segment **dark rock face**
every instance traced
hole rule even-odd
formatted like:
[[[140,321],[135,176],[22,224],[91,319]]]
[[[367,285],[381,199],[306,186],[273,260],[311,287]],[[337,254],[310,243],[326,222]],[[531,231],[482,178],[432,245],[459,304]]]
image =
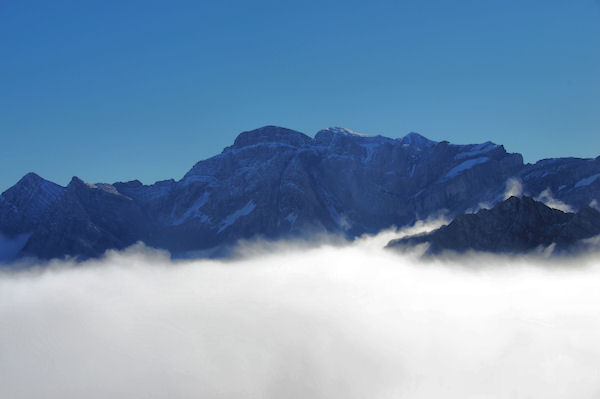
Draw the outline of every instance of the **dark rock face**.
[[[0,231],[7,235],[12,235],[34,230],[33,229],[42,222],[47,213],[60,199],[65,192],[65,188],[51,182],[45,180],[33,173],[29,173],[22,178],[17,184],[6,191],[0,197]]]
[[[553,197],[566,203],[577,209],[587,206],[593,201],[600,201],[600,157],[593,159],[563,158],[542,160],[532,165],[526,165],[520,173],[519,176],[523,183],[525,189],[524,193],[533,197],[540,195],[544,191],[550,192]]]
[[[239,239],[257,236],[276,238],[318,232],[338,233],[351,237],[365,233],[373,233],[392,226],[403,226],[445,209],[451,218],[485,204],[491,205],[503,199],[508,178],[521,180],[525,193],[536,196],[542,193],[581,209],[600,196],[600,159],[561,159],[540,161],[534,165],[524,165],[521,155],[507,153],[503,146],[489,142],[475,145],[454,145],[447,142],[435,142],[415,133],[396,139],[379,136],[364,136],[342,128],[324,129],[313,138],[302,133],[275,126],[266,127],[241,133],[232,145],[216,156],[197,163],[180,181],[168,180],[146,186],[138,181],[109,184],[88,184],[76,178],[65,188],[30,174],[0,196],[0,232],[7,236],[30,235],[21,254],[49,258],[67,255],[83,257],[97,256],[110,248],[121,248],[141,240],[152,246],[167,249],[178,255],[232,243]]]
[[[600,212],[587,206],[576,213],[567,213],[547,206],[528,197],[512,197],[489,209],[485,209],[473,214],[466,214],[458,216],[449,224],[430,233],[391,241],[388,245],[389,248],[398,248],[426,243],[429,243],[428,254],[436,254],[448,250],[459,252],[470,250],[501,253],[523,253],[539,247],[546,247],[555,243],[559,249],[568,249],[579,240],[600,234]]]
[[[23,254],[37,256],[43,258],[51,258],[65,256],[83,256],[87,257],[100,255],[109,248],[121,249],[134,243],[139,240],[147,241],[152,230],[150,219],[135,201],[119,193],[113,186],[104,184],[92,185],[86,183],[75,177],[69,184],[61,198],[50,211],[47,217],[48,222],[42,224],[35,230],[22,250]]]

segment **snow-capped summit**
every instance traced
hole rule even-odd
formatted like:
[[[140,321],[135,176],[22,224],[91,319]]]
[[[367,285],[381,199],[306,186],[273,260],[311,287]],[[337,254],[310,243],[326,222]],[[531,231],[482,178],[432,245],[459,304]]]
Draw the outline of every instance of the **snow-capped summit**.
[[[400,139],[400,141],[403,147],[414,147],[420,149],[426,148],[434,146],[437,142],[430,140],[423,136],[415,132],[412,132]]]
[[[318,134],[322,132],[326,132],[347,136],[368,137],[372,136],[370,135],[364,134],[353,131],[352,130],[341,127],[330,127],[326,129],[322,129]]]
[[[325,145],[329,146],[333,143],[346,143],[351,141],[354,142],[367,140],[372,139],[376,137],[382,137],[380,136],[374,136],[358,133],[348,129],[340,127],[331,127],[329,128],[320,130],[316,134],[314,139],[317,144],[321,145]]]
[[[243,132],[238,135],[234,142],[233,148],[240,148],[253,145],[267,143],[288,145],[297,147],[308,143],[311,139],[310,137],[302,133],[286,128],[275,126],[265,126],[254,130]]]
[[[66,189],[84,189],[84,190],[88,189],[97,190],[114,195],[124,195],[120,193],[114,185],[106,183],[92,183],[86,182],[74,175]]]

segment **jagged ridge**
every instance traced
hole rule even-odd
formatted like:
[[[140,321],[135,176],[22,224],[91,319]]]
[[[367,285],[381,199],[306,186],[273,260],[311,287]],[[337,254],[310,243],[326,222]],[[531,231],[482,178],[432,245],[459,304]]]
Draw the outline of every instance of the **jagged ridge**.
[[[600,234],[600,212],[589,207],[585,207],[576,213],[566,212],[551,208],[527,196],[519,197],[513,196],[490,209],[483,209],[474,214],[466,214],[458,216],[450,223],[430,233],[393,240],[388,244],[388,248],[397,248],[410,247],[425,243],[429,244],[427,254],[438,254],[445,251],[463,252],[470,250],[500,253],[523,253],[539,248],[544,248],[554,244],[558,250],[567,250],[580,240]]]
[[[600,160],[562,159],[541,161],[534,165],[524,165],[520,154],[508,154],[502,146],[489,142],[473,145],[454,145],[445,141],[436,142],[414,133],[397,139],[359,134],[342,128],[331,128],[319,131],[314,138],[292,130],[271,125],[239,134],[232,146],[225,148],[221,154],[197,163],[180,181],[168,180],[146,186],[138,181],[109,184],[88,184],[75,177],[66,188],[29,175],[0,196],[0,232],[10,237],[22,234],[31,235],[20,254],[48,258],[68,255],[81,257],[98,256],[109,248],[122,248],[139,240],[153,246],[167,249],[180,256],[193,251],[230,244],[239,239],[257,236],[276,238],[322,232],[338,233],[351,237],[365,233],[374,233],[391,226],[401,226],[445,209],[451,217],[478,207],[481,203],[494,204],[503,198],[507,179],[514,177],[522,180],[526,192],[535,195],[544,190],[577,209],[600,197],[600,180],[592,177],[600,173]]]

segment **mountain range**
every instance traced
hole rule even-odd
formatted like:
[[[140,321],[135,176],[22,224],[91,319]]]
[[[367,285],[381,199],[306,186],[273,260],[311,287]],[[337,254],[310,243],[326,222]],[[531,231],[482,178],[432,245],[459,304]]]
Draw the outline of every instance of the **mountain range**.
[[[391,248],[412,248],[416,245],[428,244],[425,254],[435,255],[448,251],[458,252],[473,251],[500,253],[524,253],[536,250],[548,250],[557,253],[567,253],[583,240],[598,236],[600,232],[600,212],[592,207],[586,206],[576,212],[565,212],[548,206],[527,196],[518,197],[513,196],[497,204],[492,209],[482,209],[475,213],[459,215],[450,223],[428,233],[392,240],[386,247]]]
[[[570,211],[596,206],[600,193],[600,159],[560,158],[542,160],[532,164],[525,164],[520,154],[507,152],[503,146],[491,142],[463,145],[432,141],[416,133],[397,138],[364,135],[338,127],[321,130],[314,137],[282,127],[266,126],[239,134],[233,144],[214,157],[198,162],[179,181],[167,180],[145,185],[138,181],[91,184],[75,176],[65,188],[30,172],[0,196],[0,255],[4,260],[30,256],[45,259],[71,257],[82,259],[102,255],[108,248],[120,249],[141,241],[150,246],[169,250],[175,256],[189,256],[199,251],[233,245],[237,240],[255,237],[270,239],[297,237],[323,232],[353,237],[366,233],[376,233],[389,227],[408,225],[432,215],[444,213],[451,218],[499,203],[512,194],[526,194],[554,208]]]

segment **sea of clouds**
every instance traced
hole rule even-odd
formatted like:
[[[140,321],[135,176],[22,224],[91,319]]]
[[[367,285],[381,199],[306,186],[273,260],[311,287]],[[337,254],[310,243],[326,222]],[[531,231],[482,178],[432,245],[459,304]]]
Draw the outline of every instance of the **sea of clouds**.
[[[546,259],[543,253],[526,257],[505,257],[474,254],[451,258],[422,260],[418,253],[400,253],[383,249],[388,241],[406,232],[387,232],[346,244],[325,241],[322,245],[253,242],[241,245],[233,258],[217,260],[171,260],[168,254],[138,245],[121,252],[109,252],[104,258],[77,264],[66,261],[0,273],[0,398],[492,398],[598,398],[600,394],[600,256],[592,254],[570,258]]]

